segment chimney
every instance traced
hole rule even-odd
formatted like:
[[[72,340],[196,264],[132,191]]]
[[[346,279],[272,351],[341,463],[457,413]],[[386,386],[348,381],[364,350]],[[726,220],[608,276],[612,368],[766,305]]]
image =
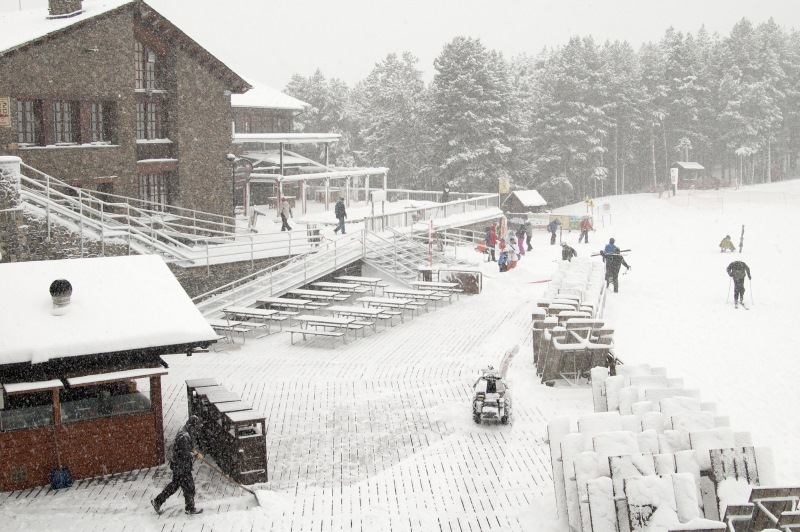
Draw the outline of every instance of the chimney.
[[[49,14],[48,19],[65,18],[75,16],[83,12],[82,4],[82,0],[48,0],[49,4]]]
[[[65,308],[70,302],[72,291],[72,286],[70,282],[65,279],[57,279],[51,283],[49,290],[53,300],[53,306],[52,313],[55,315],[62,315],[66,313],[67,309]]]

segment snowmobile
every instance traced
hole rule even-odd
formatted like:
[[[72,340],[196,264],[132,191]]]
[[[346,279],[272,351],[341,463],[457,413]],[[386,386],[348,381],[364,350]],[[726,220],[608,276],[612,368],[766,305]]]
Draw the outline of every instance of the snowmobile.
[[[479,425],[483,421],[498,421],[503,424],[507,424],[511,421],[512,407],[511,394],[503,379],[502,375],[491,366],[483,370],[481,375],[475,383],[472,404],[473,421]]]

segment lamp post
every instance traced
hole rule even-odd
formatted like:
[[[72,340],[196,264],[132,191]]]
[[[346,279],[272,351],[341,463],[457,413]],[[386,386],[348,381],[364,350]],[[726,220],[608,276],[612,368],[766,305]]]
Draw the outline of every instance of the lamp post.
[[[226,159],[230,162],[231,166],[232,188],[232,206],[235,218],[236,191],[236,179],[235,172],[236,166],[235,162],[237,157],[232,153],[227,153]]]

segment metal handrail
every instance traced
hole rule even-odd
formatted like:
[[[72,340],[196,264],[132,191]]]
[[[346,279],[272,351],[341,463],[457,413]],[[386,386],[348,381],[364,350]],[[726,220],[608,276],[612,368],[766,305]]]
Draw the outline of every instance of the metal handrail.
[[[500,202],[500,194],[485,194],[477,197],[440,204],[418,208],[411,208],[396,212],[364,217],[365,228],[371,231],[381,231],[391,228],[410,227],[430,219],[441,218],[493,207],[499,208]]]

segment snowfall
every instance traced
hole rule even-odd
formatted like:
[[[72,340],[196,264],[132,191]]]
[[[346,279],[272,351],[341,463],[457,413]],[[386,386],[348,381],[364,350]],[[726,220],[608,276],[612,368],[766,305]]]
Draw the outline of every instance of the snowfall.
[[[560,250],[543,230],[535,232],[532,251],[525,253],[516,269],[503,274],[476,252],[474,265],[484,273],[482,294],[462,296],[456,301],[332,349],[328,338],[290,344],[289,333],[278,333],[205,354],[165,356],[170,372],[162,381],[167,449],[186,416],[185,379],[213,377],[266,415],[269,482],[260,485],[262,506],[250,494],[227,482],[204,465],[196,465],[197,505],[205,513],[186,517],[180,494],[166,501],[164,515],[157,516],[148,502],[170,481],[168,466],[76,482],[73,487],[56,491],[44,488],[0,494],[1,530],[481,530],[566,531],[569,525],[557,514],[546,434],[548,420],[560,415],[575,419],[593,411],[591,386],[542,386],[532,363],[530,316],[559,266]],[[675,197],[641,194],[596,198],[595,227],[588,244],[577,244],[578,232],[564,232],[561,237],[578,251],[577,261],[600,261],[595,255],[613,236],[632,269],[620,275],[620,293],[608,293],[603,316],[614,328],[615,355],[625,364],[645,364],[666,368],[667,376],[683,378],[686,387],[700,389],[703,402],[715,402],[734,430],[750,432],[754,446],[770,448],[779,485],[800,485],[800,424],[797,417],[800,394],[795,309],[800,301],[800,284],[796,280],[800,251],[792,226],[800,213],[800,180],[713,191],[679,191]],[[520,348],[507,373],[514,400],[514,417],[512,425],[474,425],[470,413],[471,387],[481,367],[499,363],[504,353],[517,344]],[[744,299],[749,309],[734,308],[727,266],[733,260],[745,260],[753,274]],[[742,251],[721,254],[717,243],[728,234]],[[586,214],[585,203],[555,210],[560,214]],[[326,238],[354,238],[351,226],[343,237],[323,228]],[[366,269],[364,275],[382,275]]]

